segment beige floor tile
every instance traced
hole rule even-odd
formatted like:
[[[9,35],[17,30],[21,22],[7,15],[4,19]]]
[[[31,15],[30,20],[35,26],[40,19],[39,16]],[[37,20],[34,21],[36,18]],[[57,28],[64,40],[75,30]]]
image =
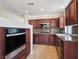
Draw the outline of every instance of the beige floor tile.
[[[55,46],[42,45],[34,45],[33,48],[33,54],[31,54],[25,59],[58,59],[58,56]]]

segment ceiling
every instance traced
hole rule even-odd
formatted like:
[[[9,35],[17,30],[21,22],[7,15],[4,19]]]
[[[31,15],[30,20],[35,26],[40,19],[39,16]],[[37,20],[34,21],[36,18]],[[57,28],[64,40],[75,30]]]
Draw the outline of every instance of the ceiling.
[[[23,17],[25,15],[35,16],[38,15],[44,15],[49,14],[60,13],[64,10],[68,1],[71,1],[69,0],[0,0],[1,1],[0,5],[1,3],[2,9],[3,9],[15,14]],[[59,8],[62,6],[63,6],[63,8]],[[41,10],[42,8],[42,12]],[[25,13],[25,11],[26,11],[26,12]]]

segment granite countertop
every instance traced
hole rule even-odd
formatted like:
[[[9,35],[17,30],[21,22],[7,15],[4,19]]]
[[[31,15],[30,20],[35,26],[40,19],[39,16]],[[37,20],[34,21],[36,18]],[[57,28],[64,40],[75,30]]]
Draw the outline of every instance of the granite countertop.
[[[64,41],[66,41],[78,42],[78,36],[70,36],[70,38],[66,38],[66,35],[64,34],[54,34],[56,35]],[[73,39],[71,40],[68,39]],[[68,40],[66,40],[66,39],[67,39]]]
[[[60,40],[67,41],[78,42],[78,36],[73,34],[71,35],[64,34],[60,33],[33,33],[36,34],[49,34],[56,35],[60,38],[62,39]],[[66,37],[69,36],[69,38]]]

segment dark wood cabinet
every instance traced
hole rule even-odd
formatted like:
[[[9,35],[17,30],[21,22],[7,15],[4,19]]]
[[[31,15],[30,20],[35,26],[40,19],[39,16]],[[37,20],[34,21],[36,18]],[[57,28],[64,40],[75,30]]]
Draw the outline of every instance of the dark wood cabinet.
[[[71,47],[70,49],[71,45],[71,42],[65,41],[64,44],[64,59],[71,59],[71,55],[70,57],[71,53],[70,55]]]
[[[40,34],[39,37],[38,43],[41,44],[48,44],[49,36],[49,34]]]
[[[49,34],[34,34],[33,38],[34,36],[33,40],[34,44],[48,44],[49,38]]]
[[[33,37],[33,44],[38,44],[39,36],[39,34],[34,34]]]
[[[4,28],[0,27],[0,59],[5,59],[5,58],[4,55],[5,57],[4,45],[4,37],[5,39],[4,34]]]
[[[34,26],[32,27],[34,28],[39,28],[40,26],[40,21],[38,20],[29,20],[29,24]]]
[[[54,44],[56,47],[56,49],[59,55],[58,55],[60,59],[78,59],[78,42],[72,41],[64,41],[59,37],[56,35],[55,36]]]
[[[25,54],[26,56],[29,55],[30,51],[30,29],[26,29],[26,50]]]
[[[76,17],[78,17],[77,12],[78,14],[77,8],[78,10],[77,4],[77,0],[73,0],[70,5],[70,25],[75,24],[79,23],[78,22],[78,18]]]
[[[64,44],[64,59],[78,59],[78,42],[70,42],[72,41],[68,42],[70,41],[65,41]]]
[[[65,22],[66,26],[68,26],[70,21],[69,22],[70,18],[70,5],[68,5],[65,10]]]
[[[65,10],[66,22],[66,26],[76,24],[78,24],[78,0],[72,0],[68,6],[67,6]]]
[[[78,42],[72,42],[71,45],[71,59],[78,59]]]
[[[29,20],[29,24],[33,25],[34,30],[36,28],[40,28],[40,24],[42,23],[46,23],[50,25],[49,26],[50,28],[54,27],[55,28],[59,28],[59,18],[51,18],[47,19],[39,19],[33,20]],[[62,22],[61,23],[62,25]]]
[[[62,15],[59,19],[59,28],[64,28],[65,26],[65,17],[63,16]]]
[[[64,59],[64,48],[63,50],[64,46],[64,42],[61,38],[56,35],[54,35],[55,39],[54,40],[54,45],[56,48],[58,54],[58,58],[60,59]]]
[[[49,37],[48,44],[50,45],[54,45],[55,38],[53,34],[50,34]]]
[[[51,19],[39,19],[40,23],[49,23],[49,20]]]
[[[30,44],[30,29],[26,29],[26,43],[28,43],[29,42]]]
[[[54,18],[50,20],[50,28],[53,28],[51,27],[55,28],[59,28],[59,18]]]

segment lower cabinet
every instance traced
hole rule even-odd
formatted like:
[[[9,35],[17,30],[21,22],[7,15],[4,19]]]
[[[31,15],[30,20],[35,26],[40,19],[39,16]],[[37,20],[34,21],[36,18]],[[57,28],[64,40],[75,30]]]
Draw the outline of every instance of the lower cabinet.
[[[39,37],[38,44],[48,44],[49,36],[49,34],[40,34]]]
[[[25,48],[26,52],[25,50],[25,55],[28,56],[30,52],[30,43],[29,41],[26,45],[26,50]]]
[[[55,39],[53,34],[51,34],[50,33],[49,38],[48,44],[50,45],[54,45],[54,43]]]
[[[34,34],[33,37],[33,43],[36,44],[48,44],[49,36],[49,34]]]
[[[64,59],[78,59],[78,42],[73,42],[69,41],[71,42],[67,41],[67,43],[65,40],[64,45]]]
[[[78,59],[78,42],[72,42],[71,45],[71,59]]]
[[[70,57],[71,53],[70,55],[71,47],[70,49],[71,45],[71,42],[67,41],[65,41],[64,44],[64,59],[71,59]]]
[[[63,46],[64,46],[63,42],[64,44],[63,40],[56,35],[53,37],[55,37],[54,42],[54,44],[56,48],[58,54],[58,58],[60,59],[64,59],[64,51]]]
[[[59,58],[60,59],[78,59],[78,42],[68,41],[64,41],[59,37],[57,35],[53,35],[43,34],[35,34],[34,37],[35,35],[34,40],[35,40],[34,43],[37,44],[41,44],[54,45],[56,48]]]
[[[34,34],[33,37],[33,43],[36,44],[45,44],[50,45],[54,45],[54,35],[50,34]]]
[[[60,38],[57,36],[55,36],[55,39],[54,44],[56,47],[56,49],[58,53],[60,59],[78,59],[78,42],[70,41],[64,41]]]
[[[33,44],[38,44],[39,36],[39,34],[34,34],[33,37]]]

